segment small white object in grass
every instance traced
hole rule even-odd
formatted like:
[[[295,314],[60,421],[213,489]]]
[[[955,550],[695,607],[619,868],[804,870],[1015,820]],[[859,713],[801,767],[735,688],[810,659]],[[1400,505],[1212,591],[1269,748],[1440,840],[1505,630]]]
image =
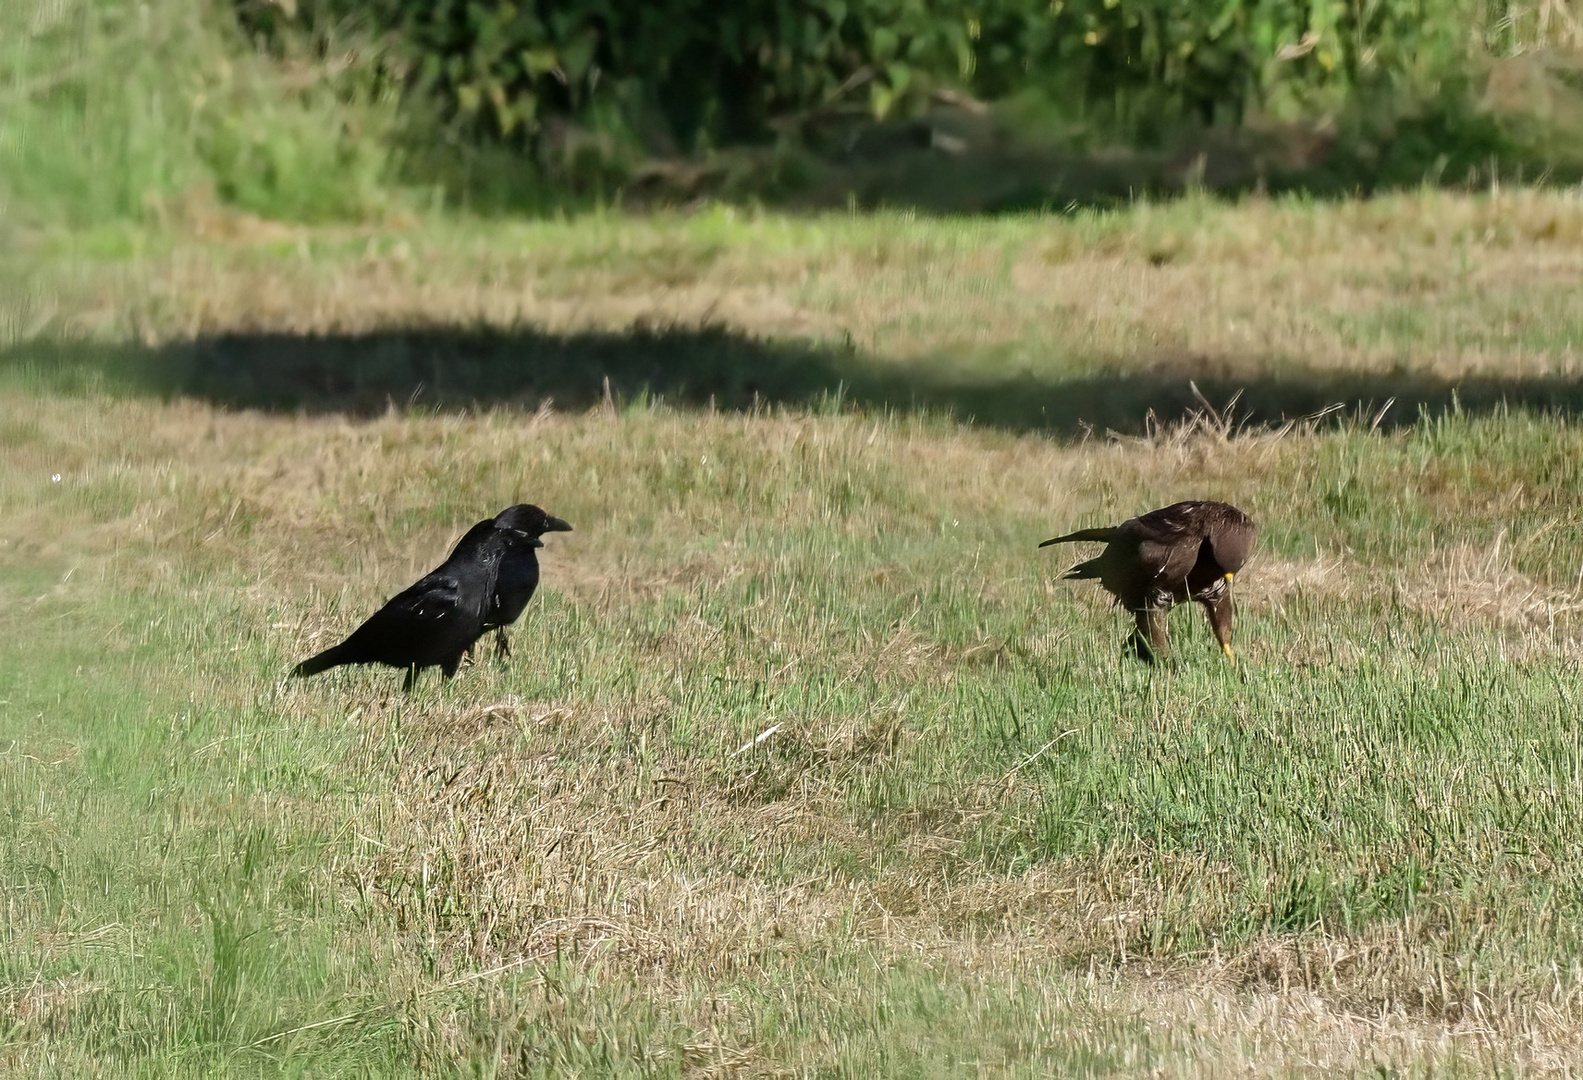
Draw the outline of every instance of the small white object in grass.
[[[760,733],[747,743],[740,747],[729,756],[734,757],[752,748],[771,736],[782,727],[782,723],[778,723]]]
[[[51,478],[52,482],[57,483],[61,481],[61,473],[54,473]]]

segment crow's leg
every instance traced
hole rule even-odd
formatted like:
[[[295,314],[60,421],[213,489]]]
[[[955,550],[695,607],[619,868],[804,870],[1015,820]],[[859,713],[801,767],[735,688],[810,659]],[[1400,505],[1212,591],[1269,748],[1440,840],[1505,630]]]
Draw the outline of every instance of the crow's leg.
[[[414,690],[420,669],[415,664],[408,667],[406,676],[402,686],[403,691],[410,693]]]
[[[512,654],[509,642],[504,627],[497,627],[495,654],[498,659],[509,659]]]

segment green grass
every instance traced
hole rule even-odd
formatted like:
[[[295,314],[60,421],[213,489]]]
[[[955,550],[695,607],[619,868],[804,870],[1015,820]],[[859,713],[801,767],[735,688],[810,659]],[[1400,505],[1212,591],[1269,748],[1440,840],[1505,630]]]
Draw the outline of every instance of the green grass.
[[[548,396],[564,409],[597,405],[608,386],[618,399],[739,409],[765,404],[935,410],[994,426],[1066,435],[1142,432],[1150,412],[1171,419],[1200,404],[1189,382],[1218,407],[1240,393],[1238,416],[1277,422],[1342,402],[1397,425],[1459,406],[1479,414],[1501,405],[1575,411],[1583,309],[1575,287],[1583,211],[1571,196],[1507,190],[1467,199],[1426,191],[1367,203],[1249,202],[1232,211],[1208,199],[1106,212],[941,222],[899,214],[800,218],[717,210],[640,219],[611,214],[527,223],[444,222],[419,229],[302,229],[241,223],[239,237],[177,244],[164,234],[131,227],[36,237],[0,273],[21,300],[0,314],[0,363],[123,393],[190,394],[245,407],[383,410],[389,402],[450,408],[507,403],[532,408]]]
[[[615,220],[390,236],[319,232],[217,245],[150,236],[98,256],[64,235],[12,261],[0,399],[0,870],[6,883],[2,1063],[17,1075],[1311,1075],[1546,1075],[1583,1058],[1582,746],[1577,729],[1580,430],[1572,414],[1523,403],[1536,385],[1570,389],[1567,351],[1533,353],[1506,406],[1460,392],[1524,330],[1487,326],[1474,350],[1378,372],[1368,347],[1340,353],[1326,320],[1291,321],[1315,295],[1344,311],[1392,271],[1390,249],[1435,275],[1459,272],[1418,231],[1423,222],[1572,220],[1569,201],[1351,207],[1197,205],[1165,212],[1186,240],[1179,264],[1151,265],[1155,209],[1062,222]],[[1006,338],[1042,334],[1053,358],[1018,377],[1046,402],[1061,402],[1103,348],[1148,325],[1214,326],[1271,280],[1261,334],[1285,326],[1285,354],[1223,375],[1280,386],[1292,367],[1343,369],[1374,391],[1439,378],[1447,404],[1391,426],[1348,415],[1280,432],[1229,432],[1206,416],[1132,438],[1084,438],[1075,420],[1042,428],[1011,406],[968,423],[900,401],[967,321],[985,328],[960,367],[992,375]],[[434,563],[473,519],[526,497],[575,525],[544,550],[545,581],[504,665],[489,659],[407,698],[385,670],[286,681],[285,671]],[[1122,659],[1126,622],[1094,589],[1052,580],[1072,555],[1035,549],[1046,535],[1191,496],[1233,498],[1263,524],[1259,559],[1239,578],[1238,665],[1222,662],[1196,610],[1172,618],[1177,661],[1154,670]],[[1096,322],[1075,292],[1018,291],[1070,231],[1075,277],[1147,314]],[[1564,339],[1573,240],[1560,240],[1504,287],[1556,298],[1539,330]],[[557,334],[561,368],[514,369],[510,351]],[[571,315],[531,305],[580,279],[594,301]],[[643,394],[657,369],[671,388],[709,374],[738,392]],[[431,406],[402,407],[415,370],[450,377]],[[685,266],[726,327],[694,331]],[[1431,320],[1437,301],[1401,292],[1398,326]],[[1221,282],[1199,304],[1150,301],[1193,281]],[[398,353],[415,325],[450,351]],[[851,347],[828,329],[873,310]],[[636,315],[677,319],[665,334],[634,330]],[[1130,385],[1116,411],[1164,403]],[[1359,220],[1378,232],[1344,259]]]
[[[79,227],[117,222],[198,223],[212,218],[221,207],[295,220],[358,219],[378,216],[401,198],[390,181],[394,156],[388,142],[390,110],[333,85],[324,72],[309,72],[306,81],[249,54],[223,1],[120,3],[115,0],[15,0],[0,12],[0,227]]]

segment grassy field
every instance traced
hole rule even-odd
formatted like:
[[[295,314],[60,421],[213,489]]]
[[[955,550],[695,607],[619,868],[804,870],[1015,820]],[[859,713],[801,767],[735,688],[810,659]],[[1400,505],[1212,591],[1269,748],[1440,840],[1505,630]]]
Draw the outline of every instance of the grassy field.
[[[0,1060],[6,1074],[50,1076],[723,1075],[1359,1076],[1565,1075],[1583,1065],[1583,687],[1583,431],[1575,418],[1583,316],[1583,200],[1516,191],[1333,204],[1184,202],[1111,214],[962,221],[734,214],[307,230],[217,212],[165,231],[25,232],[0,266],[0,866],[5,888]],[[548,538],[544,586],[515,636],[517,654],[402,696],[396,672],[360,669],[296,683],[284,673],[436,562],[471,522],[519,499],[539,503],[577,528]],[[1238,664],[1223,662],[1195,610],[1172,618],[1178,658],[1155,670],[1121,659],[1128,624],[1093,587],[1053,580],[1075,552],[1038,552],[1038,540],[1186,497],[1231,498],[1262,522],[1261,552],[1239,579]]]

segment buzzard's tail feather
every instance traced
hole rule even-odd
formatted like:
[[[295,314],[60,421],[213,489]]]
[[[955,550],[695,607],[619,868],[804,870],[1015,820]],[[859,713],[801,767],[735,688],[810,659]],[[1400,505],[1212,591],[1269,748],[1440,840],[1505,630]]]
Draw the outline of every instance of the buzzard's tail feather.
[[[1097,558],[1075,565],[1062,575],[1063,579],[1097,579],[1102,578],[1103,572],[1100,564],[1101,560]]]
[[[1113,537],[1116,531],[1116,527],[1100,527],[1078,531],[1046,540],[1039,545],[1041,548],[1061,543],[1086,541],[1109,542]]]

